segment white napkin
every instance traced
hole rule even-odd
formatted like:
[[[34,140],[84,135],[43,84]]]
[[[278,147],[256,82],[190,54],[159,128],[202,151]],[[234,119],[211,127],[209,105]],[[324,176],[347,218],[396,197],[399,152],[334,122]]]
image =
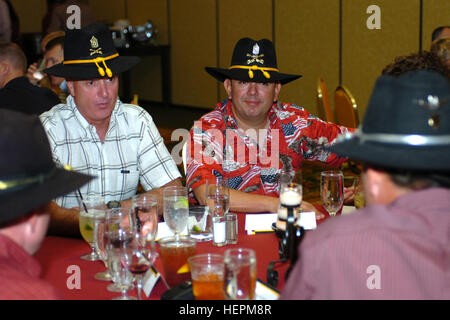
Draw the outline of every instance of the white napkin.
[[[249,235],[254,234],[258,232],[266,232],[273,231],[272,224],[276,222],[278,217],[278,213],[261,213],[259,214],[246,214],[245,225],[245,229]]]

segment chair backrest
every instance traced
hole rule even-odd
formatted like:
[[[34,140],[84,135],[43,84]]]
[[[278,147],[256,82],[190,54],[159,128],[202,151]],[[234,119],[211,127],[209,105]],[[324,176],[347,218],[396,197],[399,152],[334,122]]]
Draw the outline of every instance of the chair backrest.
[[[332,122],[333,123],[335,122],[334,115],[331,108],[331,105],[327,88],[323,79],[319,77],[318,81],[317,90],[317,99],[320,116],[320,118],[328,122]]]
[[[348,89],[344,86],[338,86],[335,91],[334,98],[335,112],[336,116],[337,124],[345,126],[351,128],[357,128],[359,124],[359,119],[356,102],[353,96]]]
[[[132,102],[131,100],[130,104],[137,105],[138,105],[138,94],[134,94],[133,97]]]

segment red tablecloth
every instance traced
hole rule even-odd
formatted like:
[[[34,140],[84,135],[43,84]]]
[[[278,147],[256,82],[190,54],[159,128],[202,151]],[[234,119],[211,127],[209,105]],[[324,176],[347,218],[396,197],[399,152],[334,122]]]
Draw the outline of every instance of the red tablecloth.
[[[40,249],[35,255],[41,264],[44,278],[58,289],[64,299],[73,300],[81,299],[86,300],[97,300],[110,299],[120,295],[120,293],[110,292],[106,289],[111,282],[96,280],[93,275],[106,270],[103,262],[97,261],[93,262],[81,260],[80,256],[90,251],[88,244],[81,239],[48,236],[44,240]],[[257,259],[258,279],[267,282],[267,267],[270,262],[279,259],[278,246],[278,238],[274,233],[247,235],[245,231],[245,214],[239,213],[238,226],[239,232],[238,243],[234,245],[227,245],[223,247],[214,247],[211,241],[205,242],[197,242],[196,253],[223,253],[227,248],[238,247],[252,248],[256,251]],[[167,290],[162,281],[158,281],[148,299],[160,299],[162,294]],[[284,275],[289,264],[277,264],[276,269],[279,273],[279,282],[277,289],[282,290],[284,283]],[[158,257],[154,266],[163,274],[161,257]],[[76,281],[76,274],[80,275],[80,281]],[[130,291],[129,295],[136,295],[136,291]],[[320,224],[325,219],[317,221]],[[79,288],[75,285],[79,283]]]

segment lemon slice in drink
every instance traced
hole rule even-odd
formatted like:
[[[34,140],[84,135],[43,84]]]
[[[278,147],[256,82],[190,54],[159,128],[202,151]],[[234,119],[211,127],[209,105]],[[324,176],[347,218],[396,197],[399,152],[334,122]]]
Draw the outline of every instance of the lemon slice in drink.
[[[177,200],[174,205],[174,209],[176,210],[186,208],[190,207],[189,206],[189,204],[187,198],[182,198],[178,200]]]
[[[189,264],[187,263],[185,263],[179,270],[178,268],[177,274],[180,274],[190,272]]]

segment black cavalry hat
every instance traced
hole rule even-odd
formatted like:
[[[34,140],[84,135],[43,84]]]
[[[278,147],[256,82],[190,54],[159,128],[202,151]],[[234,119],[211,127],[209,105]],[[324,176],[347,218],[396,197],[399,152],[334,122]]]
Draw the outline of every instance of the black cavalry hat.
[[[447,78],[435,72],[421,70],[408,72],[398,77],[386,76],[381,76],[376,81],[362,125],[353,135],[351,134],[326,149],[339,155],[363,162],[388,168],[422,171],[450,171],[450,83]]]
[[[44,70],[47,74],[74,80],[86,80],[104,77],[111,77],[127,70],[137,64],[141,60],[137,57],[131,56],[119,56],[113,42],[111,32],[105,24],[101,23],[94,23],[80,29],[67,30],[64,41],[64,58],[63,62]]]
[[[262,83],[273,82],[279,82],[285,84],[301,77],[301,75],[284,74],[279,72],[274,44],[269,39],[262,39],[257,41],[250,38],[242,38],[236,43],[233,54],[230,67],[226,69],[222,68],[204,67],[207,72],[218,80],[222,82],[226,79],[233,79],[251,82],[258,82]]]
[[[48,139],[43,127],[38,117],[0,108],[0,224],[11,221],[49,202],[54,199],[77,189],[89,181],[93,177],[56,167],[52,159],[52,155]]]

